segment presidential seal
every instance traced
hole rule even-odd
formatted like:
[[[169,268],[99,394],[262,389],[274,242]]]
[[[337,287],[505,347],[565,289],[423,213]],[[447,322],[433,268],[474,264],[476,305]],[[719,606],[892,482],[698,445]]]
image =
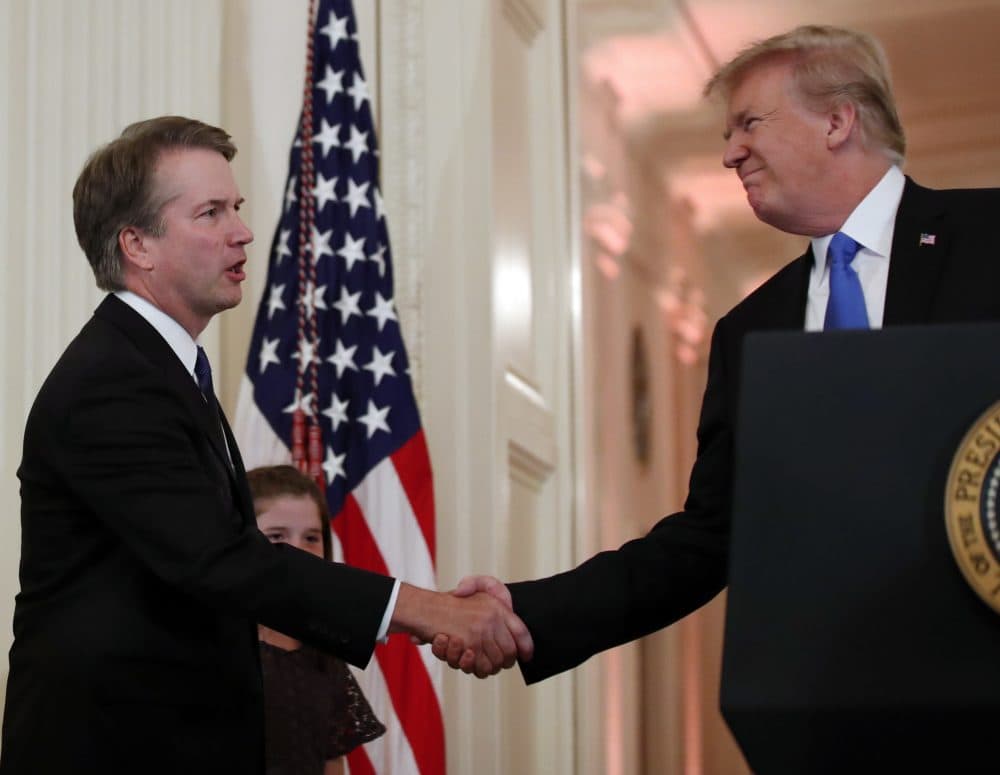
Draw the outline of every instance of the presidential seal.
[[[976,593],[996,612],[1000,614],[1000,523],[998,519],[997,500],[1000,483],[1000,401],[978,419],[964,437],[954,457],[948,477],[945,498],[945,516],[948,535],[953,554],[965,578]]]

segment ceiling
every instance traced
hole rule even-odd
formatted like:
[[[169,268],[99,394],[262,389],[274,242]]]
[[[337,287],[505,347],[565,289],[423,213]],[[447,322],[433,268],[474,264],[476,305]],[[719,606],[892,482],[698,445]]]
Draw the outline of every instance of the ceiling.
[[[721,221],[750,217],[743,193],[732,173],[721,168],[721,112],[701,97],[702,86],[718,64],[727,60],[748,43],[805,23],[829,23],[871,32],[882,42],[889,57],[900,110],[909,141],[907,170],[928,186],[1000,185],[1000,0],[579,0],[576,8],[583,83],[598,84],[612,94],[618,121],[633,154],[661,168],[671,187],[683,191],[692,202],[700,227],[707,229]]]

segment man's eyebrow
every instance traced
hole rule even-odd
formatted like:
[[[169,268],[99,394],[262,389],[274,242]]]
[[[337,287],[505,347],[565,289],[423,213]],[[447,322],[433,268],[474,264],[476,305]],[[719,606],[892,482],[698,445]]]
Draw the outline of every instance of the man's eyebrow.
[[[225,207],[229,204],[229,200],[224,198],[211,198],[198,202],[195,209],[199,209],[205,206],[210,205],[214,207]],[[245,201],[244,197],[240,197],[233,202],[233,206],[238,209]]]

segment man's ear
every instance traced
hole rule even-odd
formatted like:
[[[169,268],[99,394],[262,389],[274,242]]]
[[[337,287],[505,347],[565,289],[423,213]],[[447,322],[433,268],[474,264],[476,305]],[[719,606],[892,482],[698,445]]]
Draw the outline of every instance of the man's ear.
[[[118,244],[126,264],[137,269],[149,270],[154,267],[146,245],[144,232],[133,226],[129,226],[122,229],[118,235]]]
[[[856,106],[847,100],[834,105],[827,115],[828,124],[827,129],[827,146],[829,150],[836,150],[849,141],[858,119],[858,114]]]

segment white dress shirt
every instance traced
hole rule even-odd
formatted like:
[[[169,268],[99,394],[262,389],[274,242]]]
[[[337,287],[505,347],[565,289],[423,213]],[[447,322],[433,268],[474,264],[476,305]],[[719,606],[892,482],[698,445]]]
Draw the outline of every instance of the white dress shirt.
[[[197,385],[197,379],[194,372],[198,345],[179,323],[144,298],[130,291],[125,290],[115,292],[115,296],[132,308],[158,332],[177,356]],[[396,578],[387,607],[384,614],[375,640],[382,641],[386,639],[391,618],[398,595],[400,581]]]
[[[861,247],[851,265],[858,274],[863,292],[870,329],[881,329],[883,321],[891,249],[896,216],[906,179],[898,166],[893,165],[848,217],[839,230],[859,243]],[[814,262],[809,281],[805,320],[805,331],[822,331],[829,297],[829,270],[827,264],[827,250],[834,234],[811,239]]]

